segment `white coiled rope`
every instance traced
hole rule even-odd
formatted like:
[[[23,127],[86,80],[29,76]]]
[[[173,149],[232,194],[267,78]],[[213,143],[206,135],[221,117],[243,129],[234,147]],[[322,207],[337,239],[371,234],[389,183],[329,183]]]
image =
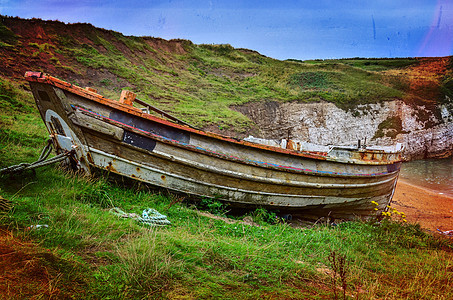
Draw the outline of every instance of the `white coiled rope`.
[[[117,207],[113,207],[109,212],[119,217],[124,218],[131,218],[135,220],[139,223],[143,225],[150,226],[160,226],[171,225],[171,223],[166,216],[158,212],[157,210],[150,208],[143,210],[141,217],[134,213],[127,213],[123,211]]]

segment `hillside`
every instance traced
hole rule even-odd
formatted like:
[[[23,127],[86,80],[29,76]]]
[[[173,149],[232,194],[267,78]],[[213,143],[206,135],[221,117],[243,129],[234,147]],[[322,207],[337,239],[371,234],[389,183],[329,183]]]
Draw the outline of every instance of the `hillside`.
[[[42,71],[79,85],[96,87],[104,95],[116,98],[123,87],[137,92],[139,97],[188,121],[211,130],[241,136],[251,133],[260,136],[259,131],[249,117],[239,113],[237,108],[246,103],[261,102],[288,102],[295,101],[300,103],[326,101],[344,109],[351,109],[358,105],[400,99],[410,104],[426,105],[436,114],[436,104],[445,99],[445,94],[453,99],[452,58],[355,59],[317,61],[275,60],[248,49],[236,49],[228,45],[196,45],[186,40],[165,40],[158,38],[125,36],[120,33],[97,28],[89,24],[66,24],[56,21],[26,20],[1,16],[0,31],[0,74],[3,80],[21,81],[26,70]],[[2,101],[2,107],[8,105]]]

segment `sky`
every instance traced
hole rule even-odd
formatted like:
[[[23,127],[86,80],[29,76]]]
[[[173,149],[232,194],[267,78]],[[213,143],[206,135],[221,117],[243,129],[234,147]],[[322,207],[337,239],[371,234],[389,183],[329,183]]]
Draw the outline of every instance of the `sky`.
[[[166,39],[187,39],[197,44],[229,44],[237,48],[245,48],[255,50],[266,56],[278,59],[324,59],[362,57],[400,57],[445,56],[453,54],[453,0],[303,0],[295,1],[275,0],[271,1],[212,0],[125,0],[0,0],[0,14],[25,18],[40,18],[46,20],[57,20],[67,23],[90,23],[97,27],[118,31],[126,35],[159,37]]]

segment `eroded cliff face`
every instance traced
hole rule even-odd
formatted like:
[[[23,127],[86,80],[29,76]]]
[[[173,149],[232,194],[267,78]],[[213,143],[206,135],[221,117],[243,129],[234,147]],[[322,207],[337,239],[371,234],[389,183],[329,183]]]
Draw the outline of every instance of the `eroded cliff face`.
[[[401,141],[405,146],[405,157],[409,160],[433,157],[446,157],[453,154],[453,102],[449,98],[441,105],[428,109],[423,106],[410,106],[400,100],[359,106],[353,110],[345,111],[330,103],[325,102],[315,103],[283,103],[273,102],[251,103],[235,108],[248,117],[258,125],[260,138],[275,139],[289,138],[323,145],[335,145],[356,144],[359,139],[369,145],[390,145]]]

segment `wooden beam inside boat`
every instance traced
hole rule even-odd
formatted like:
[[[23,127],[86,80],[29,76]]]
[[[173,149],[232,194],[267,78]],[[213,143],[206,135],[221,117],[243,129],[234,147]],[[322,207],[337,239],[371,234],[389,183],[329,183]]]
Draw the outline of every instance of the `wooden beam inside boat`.
[[[135,98],[135,103],[139,104],[158,113],[167,118],[176,122],[180,124],[185,125],[191,128],[195,129],[200,130],[200,129],[186,122],[179,119],[168,113],[141,100],[137,98]]]

